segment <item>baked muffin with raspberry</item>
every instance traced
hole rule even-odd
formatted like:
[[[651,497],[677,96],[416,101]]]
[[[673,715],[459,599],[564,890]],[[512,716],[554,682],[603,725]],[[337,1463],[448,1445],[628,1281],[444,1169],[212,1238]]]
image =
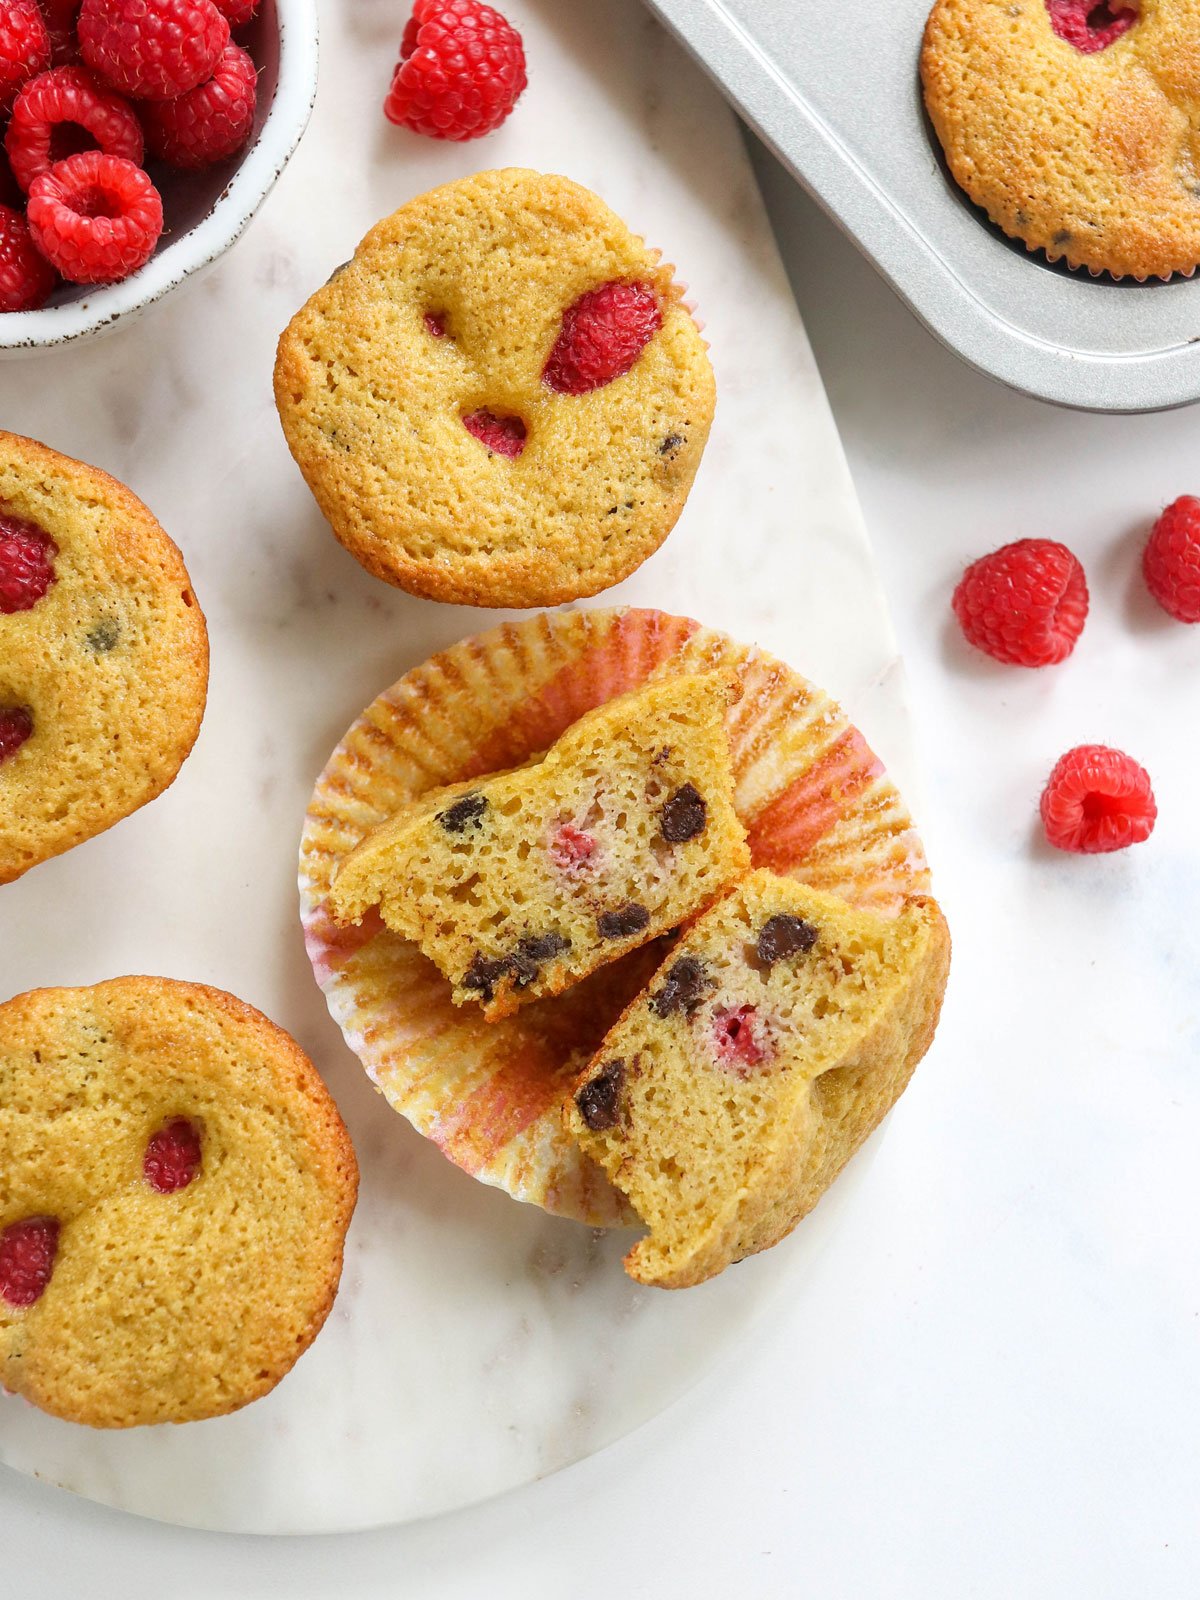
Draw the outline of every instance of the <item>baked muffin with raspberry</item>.
[[[480,1002],[489,1022],[511,1015],[525,1002],[561,992],[590,973],[672,929],[711,902],[750,865],[745,833],[734,808],[732,771],[724,714],[736,690],[721,673],[690,673],[666,678],[609,702],[575,722],[539,762],[511,773],[436,789],[394,815],[345,858],[333,882],[329,905],[339,923],[357,923],[376,905],[387,927],[416,943],[452,983],[455,1003]]]
[[[315,1069],[291,1038],[254,1009],[216,989],[157,978],[127,977],[85,988],[34,990],[0,1005],[0,1385],[58,1417],[103,1428],[186,1421],[229,1413],[273,1389],[317,1335],[338,1290],[345,1236],[356,1198],[357,1169],[349,1136]]]
[[[0,884],[16,879],[31,867],[101,832],[160,794],[173,780],[197,737],[207,697],[208,646],[205,622],[179,551],[141,500],[107,474],[15,434],[0,432]]]
[[[639,1282],[669,1288],[692,1286],[782,1239],[810,1209],[899,1096],[933,1037],[947,978],[950,942],[944,919],[934,900],[913,896],[895,919],[885,919],[763,869],[751,874],[689,929],[649,985],[613,1027],[565,1107],[566,1127],[630,1201],[649,1231],[626,1258],[626,1269]]]
[[[707,439],[715,401],[714,379],[703,340],[669,268],[592,193],[563,177],[507,168],[458,180],[410,202],[370,231],[353,258],[296,315],[280,340],[275,372],[275,398],[290,449],[338,539],[374,574],[419,596],[484,606],[544,606],[595,594],[628,576],[661,544],[680,515]]]
[[[1019,0],[935,0],[925,31],[921,70],[927,107],[954,179],[1006,234],[1072,267],[1142,279],[1192,273],[1200,256],[1200,0]]]

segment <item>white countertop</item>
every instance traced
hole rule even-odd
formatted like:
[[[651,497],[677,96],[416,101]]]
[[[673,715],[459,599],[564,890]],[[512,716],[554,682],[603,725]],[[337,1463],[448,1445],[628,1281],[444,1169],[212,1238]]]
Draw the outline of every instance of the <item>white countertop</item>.
[[[0,1498],[0,1568],[21,1595],[256,1597],[627,1597],[820,1595],[822,1600],[1194,1598],[1200,1587],[1198,1519],[1200,1288],[1193,1234],[1200,1201],[1196,894],[1194,709],[1200,633],[1162,621],[1136,586],[1136,554],[1147,516],[1179,492],[1200,491],[1199,414],[1113,419],[1063,414],[1000,390],[939,348],[809,202],[766,162],[768,195],[871,528],[909,671],[926,779],[920,818],[956,940],[956,964],[938,1046],[903,1101],[833,1245],[815,1261],[800,1315],[780,1306],[683,1401],[613,1447],[552,1478],[469,1511],[400,1529],[338,1538],[269,1541],[188,1533],[118,1515],[7,1473]],[[1066,539],[1086,563],[1094,614],[1072,661],[1043,675],[1004,670],[967,654],[949,624],[948,593],[963,561],[1008,539],[1041,532]],[[1118,858],[1058,858],[1036,842],[1035,803],[1046,770],[1069,744],[1097,739],[1126,745],[1153,774],[1162,816],[1152,843]]]

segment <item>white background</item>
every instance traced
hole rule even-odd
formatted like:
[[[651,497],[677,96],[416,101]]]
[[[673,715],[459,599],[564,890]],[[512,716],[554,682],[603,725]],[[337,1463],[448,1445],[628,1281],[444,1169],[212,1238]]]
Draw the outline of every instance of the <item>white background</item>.
[[[270,1542],[187,1534],[115,1515],[6,1474],[0,1504],[0,1591],[31,1595],[290,1596],[542,1597],[820,1596],[822,1600],[1053,1596],[1057,1600],[1171,1600],[1200,1593],[1198,1165],[1196,706],[1200,632],[1163,621],[1137,587],[1136,556],[1149,517],[1177,492],[1200,491],[1197,412],[1129,419],[1064,414],[1000,390],[937,347],[835,231],[768,163],[768,189],[799,299],[858,482],[909,668],[926,776],[923,828],[956,939],[956,964],[939,1044],[894,1117],[851,1219],[815,1267],[803,1321],[782,1310],[670,1412],[602,1454],[543,1483],[472,1511],[401,1530],[336,1539]],[[968,656],[949,625],[948,595],[963,561],[1012,537],[1061,536],[1081,555],[1092,583],[1093,618],[1070,663],[1029,675]],[[1058,858],[1038,843],[1034,812],[1042,777],[1064,747],[1093,738],[1124,744],[1152,770],[1163,816],[1151,843],[1120,858]]]

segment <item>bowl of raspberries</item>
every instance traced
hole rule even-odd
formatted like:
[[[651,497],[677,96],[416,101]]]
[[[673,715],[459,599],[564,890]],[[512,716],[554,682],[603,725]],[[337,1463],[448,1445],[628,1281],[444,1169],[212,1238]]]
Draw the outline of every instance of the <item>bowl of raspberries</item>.
[[[225,252],[241,234],[297,147],[312,111],[317,77],[316,0],[0,0],[0,355],[38,350],[96,333],[155,302]]]

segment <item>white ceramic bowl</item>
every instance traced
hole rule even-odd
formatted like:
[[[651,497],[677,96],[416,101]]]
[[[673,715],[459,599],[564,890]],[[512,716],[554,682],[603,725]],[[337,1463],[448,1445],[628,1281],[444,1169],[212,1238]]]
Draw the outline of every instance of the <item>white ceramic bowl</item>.
[[[122,282],[107,286],[61,286],[43,309],[0,315],[0,357],[28,354],[106,332],[165,297],[183,281],[215,262],[241,235],[292,156],[309,121],[317,90],[317,0],[264,0],[254,22],[236,35],[260,68],[258,109],[251,144],[229,161],[197,174],[170,173],[162,179],[165,219],[163,242],[146,266]]]

